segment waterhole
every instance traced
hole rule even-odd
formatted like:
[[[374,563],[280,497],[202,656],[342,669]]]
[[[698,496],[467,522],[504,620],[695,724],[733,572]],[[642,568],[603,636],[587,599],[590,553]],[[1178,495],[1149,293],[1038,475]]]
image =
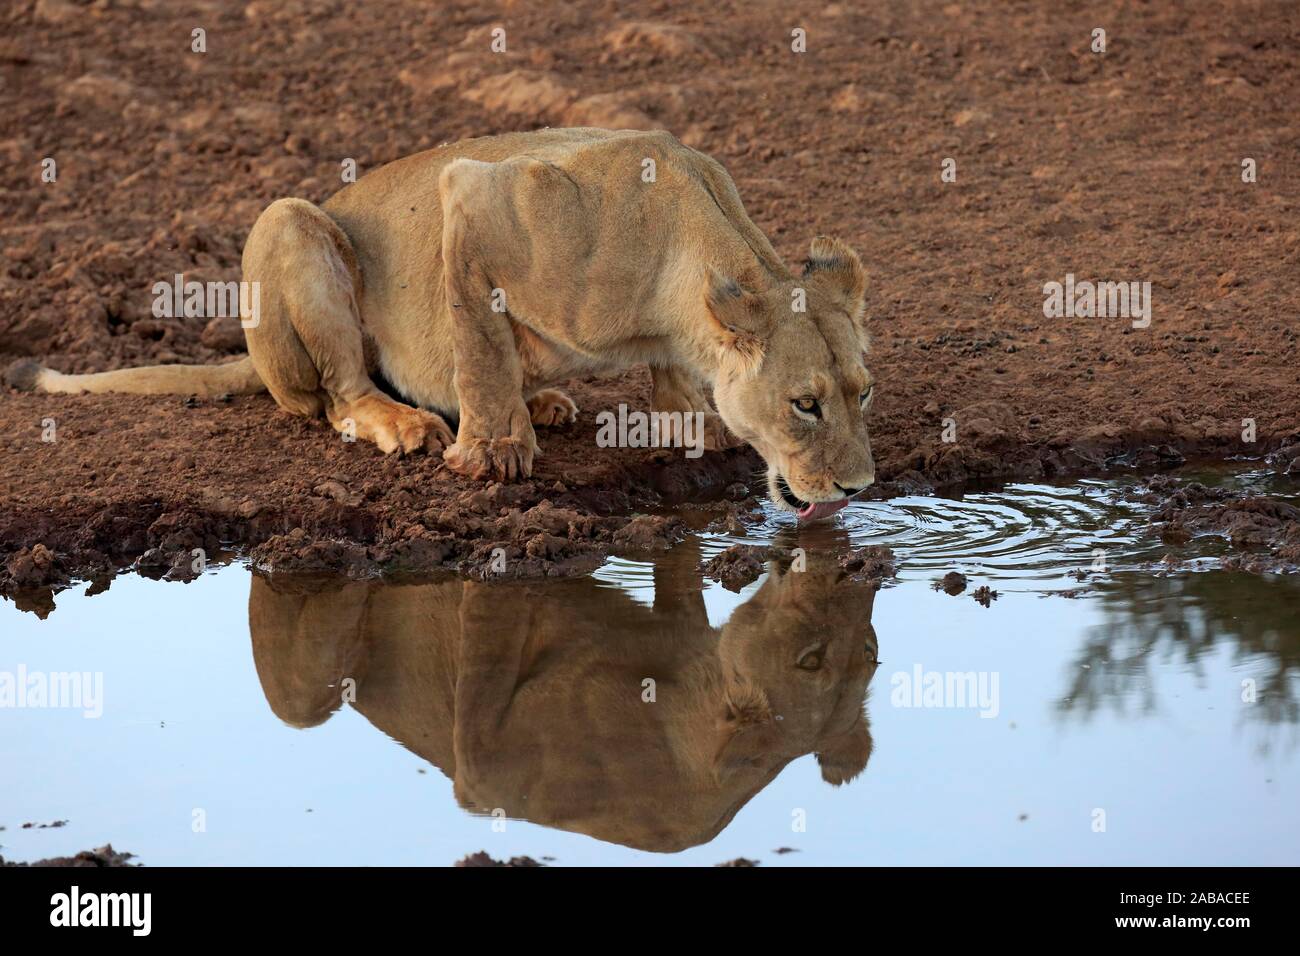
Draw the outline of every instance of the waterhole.
[[[85,585],[63,592],[47,620],[0,605],[0,758],[10,785],[0,789],[0,855],[25,861],[111,843],[147,864],[448,864],[474,851],[553,863],[714,864],[741,857],[769,866],[825,864],[1293,864],[1300,856],[1300,583],[1294,575],[1251,576],[1222,569],[1219,538],[1164,543],[1128,477],[854,503],[827,526],[798,529],[788,516],[766,511],[739,536],[703,532],[652,560],[611,559],[593,575],[575,580],[484,584],[452,577],[402,584],[321,579],[267,579],[235,562],[183,585],[124,575],[91,597]],[[804,548],[806,567],[775,566],[735,593],[701,575],[701,563],[735,543]],[[863,545],[889,545],[898,570],[878,591],[842,576],[836,556]],[[1288,498],[1295,487],[1244,466],[1186,476]]]

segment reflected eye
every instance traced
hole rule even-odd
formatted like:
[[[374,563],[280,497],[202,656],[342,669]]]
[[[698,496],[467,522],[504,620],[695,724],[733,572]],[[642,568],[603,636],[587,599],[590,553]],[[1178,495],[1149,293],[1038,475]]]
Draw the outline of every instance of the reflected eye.
[[[801,655],[796,662],[796,666],[801,669],[809,671],[815,671],[820,669],[823,663],[824,655],[822,647],[814,647]]]
[[[810,416],[820,419],[823,415],[818,401],[810,396],[805,396],[800,398],[792,400],[791,404],[795,411],[802,416]]]

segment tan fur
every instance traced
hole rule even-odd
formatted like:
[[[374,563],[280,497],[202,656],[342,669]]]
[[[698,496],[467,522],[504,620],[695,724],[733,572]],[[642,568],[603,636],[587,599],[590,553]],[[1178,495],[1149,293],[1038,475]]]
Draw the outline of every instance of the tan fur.
[[[17,363],[6,371],[6,383],[22,389],[57,394],[101,393],[154,394],[184,394],[210,398],[231,394],[255,394],[266,390],[248,356],[229,363],[207,366],[166,365],[78,375],[61,373],[51,369],[43,368],[30,361]]]
[[[283,408],[300,415],[326,415],[336,428],[375,441],[386,450],[442,449],[449,466],[461,473],[507,479],[529,475],[538,447],[533,425],[568,422],[577,411],[555,384],[644,362],[654,370],[655,410],[704,412],[708,448],[749,441],[799,500],[831,502],[873,482],[874,472],[860,398],[871,380],[862,362],[867,339],[862,321],[865,275],[857,255],[837,240],[818,238],[803,276],[794,276],[746,215],[732,180],[718,163],[662,132],[557,129],[468,140],[389,163],[317,207],[299,199],[278,200],[262,213],[248,238],[243,257],[244,281],[261,283],[261,322],[246,332],[251,359],[220,370],[175,365],[75,377],[42,371],[36,386],[48,390],[220,393],[254,390],[260,380]],[[418,409],[390,399],[371,382],[367,349],[394,387]],[[825,416],[813,425],[791,412],[791,401],[803,395],[817,396]],[[655,181],[642,181],[647,159],[654,161]],[[806,295],[807,311],[793,309],[795,293]],[[460,419],[454,440],[443,416]]]
[[[269,706],[295,727],[318,726],[342,705],[343,679],[354,680],[356,709],[381,731],[441,769],[452,781],[459,804],[484,815],[500,807],[507,815],[647,850],[671,852],[708,841],[794,758],[815,752],[825,780],[838,786],[862,772],[871,754],[871,738],[863,704],[877,665],[877,642],[870,623],[874,589],[840,580],[837,567],[811,559],[807,571],[772,571],[766,583],[721,629],[710,627],[702,596],[698,547],[674,548],[656,568],[653,609],[588,579],[532,584],[483,584],[459,580],[408,587],[356,582],[318,593],[293,593],[254,575],[249,610],[255,663]],[[647,677],[655,682],[653,703],[643,698]]]

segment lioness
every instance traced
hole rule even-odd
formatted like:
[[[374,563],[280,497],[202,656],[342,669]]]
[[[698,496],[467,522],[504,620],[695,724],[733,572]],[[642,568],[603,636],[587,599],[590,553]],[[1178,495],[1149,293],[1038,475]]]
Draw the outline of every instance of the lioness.
[[[865,366],[864,271],[858,256],[838,239],[815,238],[801,276],[790,271],[746,214],[733,181],[719,163],[665,133],[584,129],[545,130],[473,139],[414,155],[378,168],[318,207],[301,199],[278,199],[260,215],[247,240],[242,259],[244,281],[260,283],[259,323],[246,330],[248,358],[219,366],[157,366],[86,375],[64,375],[30,363],[9,373],[10,384],[47,392],[183,393],[207,396],[268,390],[282,408],[307,417],[324,414],[335,427],[372,441],[385,451],[440,450],[453,471],[506,480],[528,476],[538,449],[533,426],[573,421],[578,409],[555,384],[646,362],[653,373],[653,410],[705,414],[706,448],[747,441],[764,457],[773,503],[808,520],[832,514],[875,479],[865,414],[873,396],[872,378]],[[375,366],[409,405],[388,397],[370,377]],[[454,439],[447,419],[459,419]],[[705,396],[711,386],[717,414]]]
[[[703,598],[698,546],[688,541],[656,562],[652,609],[589,577],[556,582],[486,584],[459,579],[416,585],[332,581],[321,591],[252,575],[248,614],[255,665],[267,702],[275,714],[295,727],[318,726],[347,703],[380,730],[444,772],[460,805],[481,814],[494,812],[654,852],[674,852],[709,841],[793,760],[814,753],[825,781],[839,786],[866,768],[873,745],[864,702],[877,667],[878,640],[871,623],[875,588],[845,579],[834,562],[813,556],[804,572],[771,565],[768,580],[719,628],[711,627]]]

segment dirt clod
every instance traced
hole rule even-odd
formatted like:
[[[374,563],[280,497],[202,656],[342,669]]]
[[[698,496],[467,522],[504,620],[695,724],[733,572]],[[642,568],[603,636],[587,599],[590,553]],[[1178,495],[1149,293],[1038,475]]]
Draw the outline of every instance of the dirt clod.
[[[764,546],[732,545],[703,564],[703,573],[707,578],[720,582],[726,589],[737,593],[750,583],[756,580],[766,571],[768,562],[772,560],[788,559],[790,553],[782,549]]]
[[[547,865],[527,856],[512,857],[507,861],[501,861],[493,858],[484,851],[479,851],[468,855],[455,863],[454,867],[541,867]]]
[[[967,578],[959,572],[953,571],[948,573],[932,585],[934,590],[942,590],[946,593],[953,596],[959,595],[965,590],[967,583]]]
[[[883,545],[872,545],[849,550],[838,557],[839,566],[855,581],[881,581],[893,577],[895,572],[895,558],[891,549]]]

